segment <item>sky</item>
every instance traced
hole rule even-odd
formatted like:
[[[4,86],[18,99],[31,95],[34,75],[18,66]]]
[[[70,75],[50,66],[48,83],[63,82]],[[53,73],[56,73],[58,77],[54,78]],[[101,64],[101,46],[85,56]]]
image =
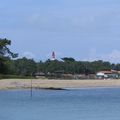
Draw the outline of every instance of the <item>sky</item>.
[[[33,58],[38,61],[41,60],[45,60],[51,57],[52,51],[56,52],[56,58],[59,59],[63,57],[72,57],[79,61],[86,60],[92,61],[95,60],[99,60],[99,59],[116,63],[120,63],[120,0],[0,0],[0,38],[6,38],[11,40],[12,44],[10,48],[15,52],[19,53],[19,57],[25,56],[29,58]]]

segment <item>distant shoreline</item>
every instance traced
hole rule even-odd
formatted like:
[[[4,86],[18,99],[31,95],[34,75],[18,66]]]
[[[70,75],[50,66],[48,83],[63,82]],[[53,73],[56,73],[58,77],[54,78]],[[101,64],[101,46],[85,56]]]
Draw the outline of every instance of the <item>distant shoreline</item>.
[[[90,88],[107,88],[116,87],[120,87],[120,79],[110,80],[56,80],[40,79],[33,79],[32,82],[32,88],[35,89],[44,89],[59,90],[63,90],[69,88],[69,89],[73,89]],[[30,89],[31,87],[31,79],[3,79],[1,80],[0,81],[0,90],[13,89]]]

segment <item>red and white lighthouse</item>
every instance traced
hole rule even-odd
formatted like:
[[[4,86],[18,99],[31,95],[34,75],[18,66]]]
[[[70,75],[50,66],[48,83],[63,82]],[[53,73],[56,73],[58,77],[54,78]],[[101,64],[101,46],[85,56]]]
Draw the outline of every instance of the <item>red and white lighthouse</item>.
[[[53,50],[52,55],[52,60],[55,60],[55,52]]]

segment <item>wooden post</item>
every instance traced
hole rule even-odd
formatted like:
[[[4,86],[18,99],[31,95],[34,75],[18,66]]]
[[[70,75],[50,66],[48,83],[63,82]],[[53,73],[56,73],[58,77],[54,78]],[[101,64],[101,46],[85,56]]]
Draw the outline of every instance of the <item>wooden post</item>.
[[[33,87],[32,83],[33,85],[32,80],[32,73],[31,75],[31,90],[30,95],[31,93],[31,99],[33,95]]]

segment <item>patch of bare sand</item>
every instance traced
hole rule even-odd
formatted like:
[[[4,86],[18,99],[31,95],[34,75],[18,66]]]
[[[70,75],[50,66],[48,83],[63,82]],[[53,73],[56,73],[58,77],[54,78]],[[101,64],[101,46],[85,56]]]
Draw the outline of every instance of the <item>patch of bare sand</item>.
[[[33,79],[32,82],[32,87],[35,88],[83,88],[98,87],[120,87],[120,81],[119,79],[115,80],[56,80],[40,79]],[[2,79],[4,80],[0,80],[0,89],[18,89],[27,88],[31,88],[31,80],[29,79]]]

